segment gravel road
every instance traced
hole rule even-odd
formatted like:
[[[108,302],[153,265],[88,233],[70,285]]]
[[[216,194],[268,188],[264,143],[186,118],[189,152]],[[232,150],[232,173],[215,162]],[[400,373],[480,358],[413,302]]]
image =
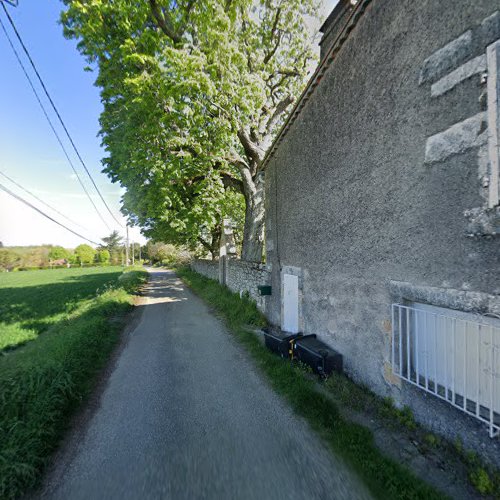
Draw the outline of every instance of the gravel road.
[[[353,472],[328,451],[304,421],[293,414],[286,404],[275,394],[255,368],[248,356],[204,303],[184,286],[174,273],[167,271],[153,271],[145,293],[140,322],[130,333],[100,398],[98,407],[85,426],[74,433],[49,474],[40,497],[54,499],[260,499],[362,499],[370,497]]]

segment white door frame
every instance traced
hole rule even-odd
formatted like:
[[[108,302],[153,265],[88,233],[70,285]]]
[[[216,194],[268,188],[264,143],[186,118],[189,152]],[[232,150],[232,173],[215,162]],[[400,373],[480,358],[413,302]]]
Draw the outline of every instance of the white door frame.
[[[299,280],[298,276],[286,273],[283,273],[282,302],[282,316],[281,327],[283,331],[294,333],[299,333]]]

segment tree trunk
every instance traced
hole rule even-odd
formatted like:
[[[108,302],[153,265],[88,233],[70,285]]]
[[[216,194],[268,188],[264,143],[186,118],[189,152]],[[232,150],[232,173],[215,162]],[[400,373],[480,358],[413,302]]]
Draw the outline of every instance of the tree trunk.
[[[257,262],[261,263],[263,254],[265,213],[264,204],[264,175],[258,174],[250,187],[245,184],[245,198],[246,204],[242,251],[241,259],[246,261]]]

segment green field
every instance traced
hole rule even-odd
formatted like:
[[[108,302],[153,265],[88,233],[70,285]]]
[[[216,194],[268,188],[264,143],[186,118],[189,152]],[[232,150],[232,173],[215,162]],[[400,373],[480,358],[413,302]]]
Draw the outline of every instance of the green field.
[[[67,317],[77,308],[80,301],[96,295],[96,291],[102,290],[111,283],[115,282],[122,272],[122,267],[98,267],[94,268],[80,268],[0,273],[0,351],[4,349],[10,349],[35,338],[50,326]]]
[[[147,273],[141,269],[124,272],[120,267],[68,269],[6,273],[0,275],[0,499],[16,499],[36,485],[51,454],[58,446],[69,424],[71,415],[82,403],[92,390],[98,373],[106,363],[124,325],[133,301],[133,294],[146,279]]]

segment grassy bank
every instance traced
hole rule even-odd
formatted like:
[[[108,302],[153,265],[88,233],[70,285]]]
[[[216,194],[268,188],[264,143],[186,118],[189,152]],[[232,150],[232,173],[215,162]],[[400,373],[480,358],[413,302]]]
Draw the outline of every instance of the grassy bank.
[[[52,319],[36,339],[17,349],[4,351],[0,358],[0,498],[10,499],[15,498],[37,483],[47,459],[57,446],[66,430],[70,415],[88,395],[93,386],[97,374],[107,361],[124,325],[124,319],[132,304],[132,294],[146,279],[145,271],[131,271],[121,275],[121,271],[105,277],[97,291],[95,281],[84,274],[77,276],[65,275],[65,278],[75,278],[79,292],[73,295],[67,294],[68,305],[64,306],[64,300],[52,299],[59,305],[47,315]],[[19,293],[17,302],[26,307],[25,312],[32,310],[36,316],[36,304]],[[53,283],[57,292],[52,298],[64,293],[64,285],[72,286],[73,280],[69,279],[68,283]],[[43,292],[37,297],[41,308],[46,307]],[[50,288],[51,283],[38,286]]]
[[[196,293],[214,307],[225,320],[230,330],[250,353],[275,390],[286,399],[296,412],[307,419],[310,424],[331,447],[334,452],[346,460],[364,481],[375,497],[383,499],[430,499],[443,498],[442,495],[416,477],[406,468],[382,455],[375,445],[370,431],[361,426],[345,420],[339,413],[334,403],[318,391],[313,380],[308,377],[301,368],[274,355],[263,346],[254,335],[247,332],[246,325],[262,326],[266,321],[251,301],[240,298],[226,288],[186,268],[179,268],[177,273]]]

